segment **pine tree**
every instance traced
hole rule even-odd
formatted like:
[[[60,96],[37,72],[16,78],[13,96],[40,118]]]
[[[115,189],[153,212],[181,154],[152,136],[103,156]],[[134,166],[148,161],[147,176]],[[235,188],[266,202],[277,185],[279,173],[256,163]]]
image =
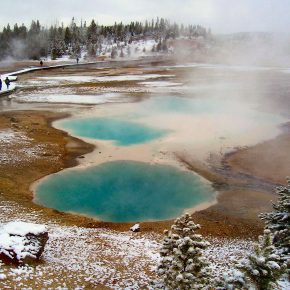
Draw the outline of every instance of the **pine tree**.
[[[162,45],[162,51],[164,52],[168,52],[168,48],[166,40],[163,40]]]
[[[87,45],[87,50],[88,56],[93,58],[96,57],[96,46],[93,44],[91,43]]]
[[[71,33],[69,27],[66,27],[64,37],[64,41],[67,47],[71,44],[71,38],[72,40]]]
[[[91,24],[88,26],[87,31],[87,40],[94,44],[96,44],[97,40],[97,26],[94,20],[92,20]]]
[[[260,218],[265,221],[267,230],[268,229],[273,233],[274,237],[274,245],[278,248],[279,252],[284,260],[289,260],[290,250],[290,177],[287,180],[287,186],[276,187],[276,192],[278,195],[278,199],[276,203],[273,203],[273,207],[274,211],[269,213],[264,213],[260,215]]]
[[[130,46],[127,46],[127,56],[130,57],[131,55],[131,50]]]
[[[157,52],[161,51],[162,49],[162,45],[161,38],[158,43],[156,48]]]
[[[202,251],[210,244],[204,241],[202,236],[195,233],[195,231],[201,227],[195,224],[189,214],[185,214],[181,218],[177,218],[172,226],[170,231],[165,232],[166,235],[163,241],[163,245],[160,253],[161,257],[161,261],[158,267],[158,273],[162,278],[165,285],[168,289],[180,290],[195,289],[206,289],[208,284],[208,271],[207,264],[202,256]]]
[[[247,289],[246,287],[245,274],[240,271],[236,269],[232,269],[229,273],[224,274],[225,286],[226,289],[231,290],[243,289]]]
[[[122,58],[125,56],[123,50],[124,49],[121,49],[120,56]]]
[[[250,254],[247,259],[242,260],[237,266],[245,275],[246,281],[249,285],[254,284],[258,290],[278,289],[276,282],[285,271],[286,269],[286,265],[282,263],[281,258],[278,253],[273,243],[273,237],[269,229],[264,230],[264,235],[259,237],[259,244],[255,244],[255,250],[254,254]]]
[[[51,57],[53,60],[60,57],[64,54],[66,49],[64,40],[63,39],[64,32],[62,28],[61,27],[57,28],[56,26],[50,28],[49,39],[50,37],[50,47]]]
[[[114,59],[117,57],[118,51],[117,53],[117,49],[118,48],[114,47],[113,46],[111,54],[111,58]]]
[[[56,48],[53,47],[51,50],[51,59],[54,60],[58,57],[58,53]]]

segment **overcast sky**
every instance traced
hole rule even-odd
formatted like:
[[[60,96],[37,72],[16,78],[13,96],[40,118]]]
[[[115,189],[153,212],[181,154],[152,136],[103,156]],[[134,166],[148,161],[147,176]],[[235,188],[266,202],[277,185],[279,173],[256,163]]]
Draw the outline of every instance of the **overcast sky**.
[[[143,20],[158,16],[168,18],[173,21],[182,22],[186,24],[200,24],[207,27],[211,27],[214,32],[219,33],[227,33],[243,31],[273,31],[290,32],[290,0],[0,0],[0,24],[1,28],[8,23],[12,25],[17,22],[19,24],[30,24],[32,19],[39,19],[42,25],[49,25],[57,23],[61,23],[68,24],[73,16],[80,22],[81,18],[89,22],[94,19],[101,24],[112,24],[116,21],[122,21],[125,23],[132,20]]]

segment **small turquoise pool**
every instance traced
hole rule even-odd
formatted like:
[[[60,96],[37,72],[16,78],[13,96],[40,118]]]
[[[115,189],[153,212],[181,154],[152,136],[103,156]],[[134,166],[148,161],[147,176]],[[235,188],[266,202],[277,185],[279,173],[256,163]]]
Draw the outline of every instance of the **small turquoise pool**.
[[[58,122],[61,128],[65,129],[73,135],[81,137],[85,137],[93,139],[108,140],[113,140],[115,144],[121,146],[125,146],[144,143],[152,140],[157,139],[167,134],[166,130],[160,130],[153,128],[134,122],[111,118],[80,118],[78,119],[68,119]]]
[[[170,166],[158,165],[151,165],[146,163],[130,161],[115,161],[92,167],[82,170],[72,170],[52,175],[42,181],[36,188],[34,201],[38,204],[65,212],[71,212],[83,214],[105,221],[120,222],[158,220],[164,220],[174,218],[178,216],[187,208],[191,208],[204,202],[208,202],[214,200],[215,194],[211,186],[202,181],[199,177],[188,172],[184,172]]]

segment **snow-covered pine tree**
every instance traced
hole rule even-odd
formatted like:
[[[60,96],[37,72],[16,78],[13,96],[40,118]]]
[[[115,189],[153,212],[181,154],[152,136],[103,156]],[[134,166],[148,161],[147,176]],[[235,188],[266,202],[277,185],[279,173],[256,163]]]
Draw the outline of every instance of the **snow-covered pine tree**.
[[[162,49],[162,43],[161,39],[160,39],[156,47],[157,52],[161,51]]]
[[[123,48],[121,48],[120,56],[122,59],[125,55],[124,54]]]
[[[224,274],[225,287],[228,290],[247,289],[246,287],[245,274],[240,271],[236,269],[232,269],[229,273]],[[223,290],[224,288],[224,287],[222,288]]]
[[[131,55],[131,49],[129,45],[127,47],[127,56],[130,57]]]
[[[165,231],[165,237],[163,241],[163,245],[160,252],[161,260],[158,269],[158,273],[161,277],[167,289],[181,290],[194,289],[206,289],[209,284],[208,280],[209,274],[208,276],[209,269],[207,268],[207,264],[202,254],[202,250],[206,248],[209,244],[209,243],[205,241],[201,235],[195,233],[195,230],[199,229],[200,225],[195,224],[189,214],[186,214],[181,217],[176,219],[170,230],[172,231]]]
[[[111,53],[111,58],[114,59],[117,57],[118,53],[118,52],[116,47],[113,47]]]
[[[87,55],[91,58],[97,57],[96,56],[96,45],[92,43],[88,43],[87,46]]]
[[[276,203],[273,203],[273,207],[274,211],[269,213],[264,213],[260,215],[260,218],[265,221],[267,230],[268,229],[273,233],[274,237],[274,244],[285,261],[288,260],[289,262],[290,254],[290,178],[287,178],[287,185],[275,188],[278,195],[278,199]]]
[[[252,284],[259,290],[278,289],[276,282],[285,271],[287,266],[281,261],[281,257],[277,252],[277,250],[273,243],[273,236],[269,229],[264,230],[264,235],[259,237],[259,243],[255,245],[255,252],[249,255],[247,259],[242,260],[237,266],[245,275],[245,280],[249,287],[246,287],[247,290]]]

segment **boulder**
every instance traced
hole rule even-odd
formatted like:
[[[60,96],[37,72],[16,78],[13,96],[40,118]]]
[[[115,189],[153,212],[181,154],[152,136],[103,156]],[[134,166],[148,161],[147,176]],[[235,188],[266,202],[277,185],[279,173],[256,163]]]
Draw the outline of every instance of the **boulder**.
[[[136,224],[129,229],[133,232],[140,232],[140,224]]]
[[[48,232],[46,226],[37,224],[23,222],[19,221],[11,222],[6,224],[0,228],[0,258],[4,263],[11,264],[9,263],[18,264],[29,264],[39,259],[44,250],[45,245],[48,239]]]

